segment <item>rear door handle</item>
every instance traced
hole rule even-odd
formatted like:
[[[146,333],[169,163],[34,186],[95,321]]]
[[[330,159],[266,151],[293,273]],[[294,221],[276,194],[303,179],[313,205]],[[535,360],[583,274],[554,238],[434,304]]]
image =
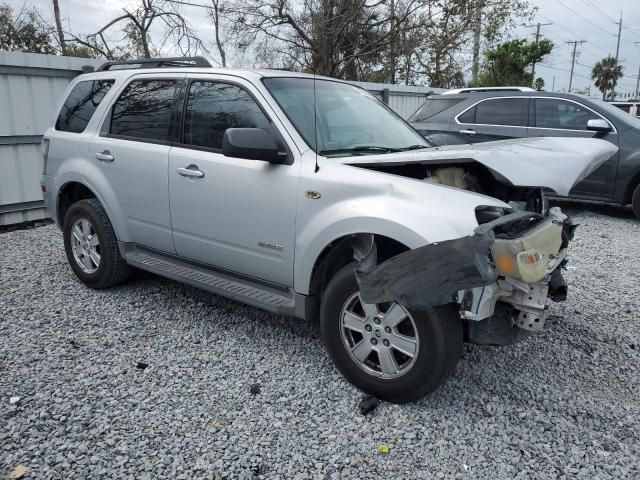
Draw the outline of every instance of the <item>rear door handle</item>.
[[[185,177],[197,178],[201,178],[205,176],[204,172],[200,171],[197,165],[192,164],[186,167],[180,167],[176,169],[177,173]]]
[[[459,133],[467,135],[474,135],[477,133],[473,130],[469,129],[464,129],[466,130],[460,130]]]
[[[104,150],[103,152],[99,152],[95,154],[95,158],[103,162],[113,162],[114,160],[114,156],[112,155],[111,154],[109,150]]]

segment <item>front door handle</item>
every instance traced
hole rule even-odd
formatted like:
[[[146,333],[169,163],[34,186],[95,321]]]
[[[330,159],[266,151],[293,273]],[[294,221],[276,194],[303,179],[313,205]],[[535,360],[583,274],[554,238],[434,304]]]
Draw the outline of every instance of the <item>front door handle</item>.
[[[465,130],[460,130],[459,133],[467,135],[476,135],[476,132],[474,130],[470,129],[463,129]]]
[[[197,165],[192,164],[186,167],[180,167],[176,169],[177,173],[185,177],[200,178],[204,177],[204,172],[200,171]]]
[[[114,157],[110,152],[109,150],[104,150],[103,152],[99,152],[95,154],[95,158],[103,162],[112,162],[114,161]]]

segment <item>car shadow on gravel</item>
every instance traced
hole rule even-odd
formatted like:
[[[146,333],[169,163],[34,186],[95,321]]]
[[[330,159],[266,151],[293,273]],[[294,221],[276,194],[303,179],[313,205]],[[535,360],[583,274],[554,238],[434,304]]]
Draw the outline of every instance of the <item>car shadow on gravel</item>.
[[[636,216],[630,207],[597,202],[580,201],[568,199],[555,198],[550,200],[551,205],[558,206],[567,213],[574,214],[580,212],[594,213],[616,218],[627,219],[636,219]]]

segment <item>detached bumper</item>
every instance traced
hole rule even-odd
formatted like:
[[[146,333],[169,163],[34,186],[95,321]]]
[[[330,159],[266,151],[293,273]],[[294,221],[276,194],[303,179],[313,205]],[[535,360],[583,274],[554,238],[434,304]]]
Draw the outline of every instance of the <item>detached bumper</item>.
[[[499,326],[500,333],[513,330],[537,331],[543,329],[548,296],[558,301],[566,299],[566,285],[559,270],[565,261],[568,244],[572,238],[575,225],[557,208],[551,208],[547,217],[529,212],[516,212],[477,227],[473,236],[428,245],[399,255],[376,266],[371,260],[372,253],[361,255],[356,273],[362,300],[367,303],[396,302],[413,309],[423,309],[455,301],[461,305],[460,314],[463,319],[473,322],[482,322],[495,316],[494,323],[505,318]],[[504,340],[492,342],[490,331],[484,331],[482,343],[513,343]]]

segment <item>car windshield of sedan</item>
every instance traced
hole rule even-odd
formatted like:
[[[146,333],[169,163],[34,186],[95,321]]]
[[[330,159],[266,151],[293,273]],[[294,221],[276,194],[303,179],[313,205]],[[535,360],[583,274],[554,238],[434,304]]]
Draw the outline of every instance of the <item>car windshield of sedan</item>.
[[[364,89],[348,84],[326,80],[307,78],[274,77],[263,79],[264,84],[309,146],[322,156],[342,156],[378,154],[412,150],[430,147],[429,143],[416,131],[394,112]],[[317,117],[314,119],[314,104]]]

